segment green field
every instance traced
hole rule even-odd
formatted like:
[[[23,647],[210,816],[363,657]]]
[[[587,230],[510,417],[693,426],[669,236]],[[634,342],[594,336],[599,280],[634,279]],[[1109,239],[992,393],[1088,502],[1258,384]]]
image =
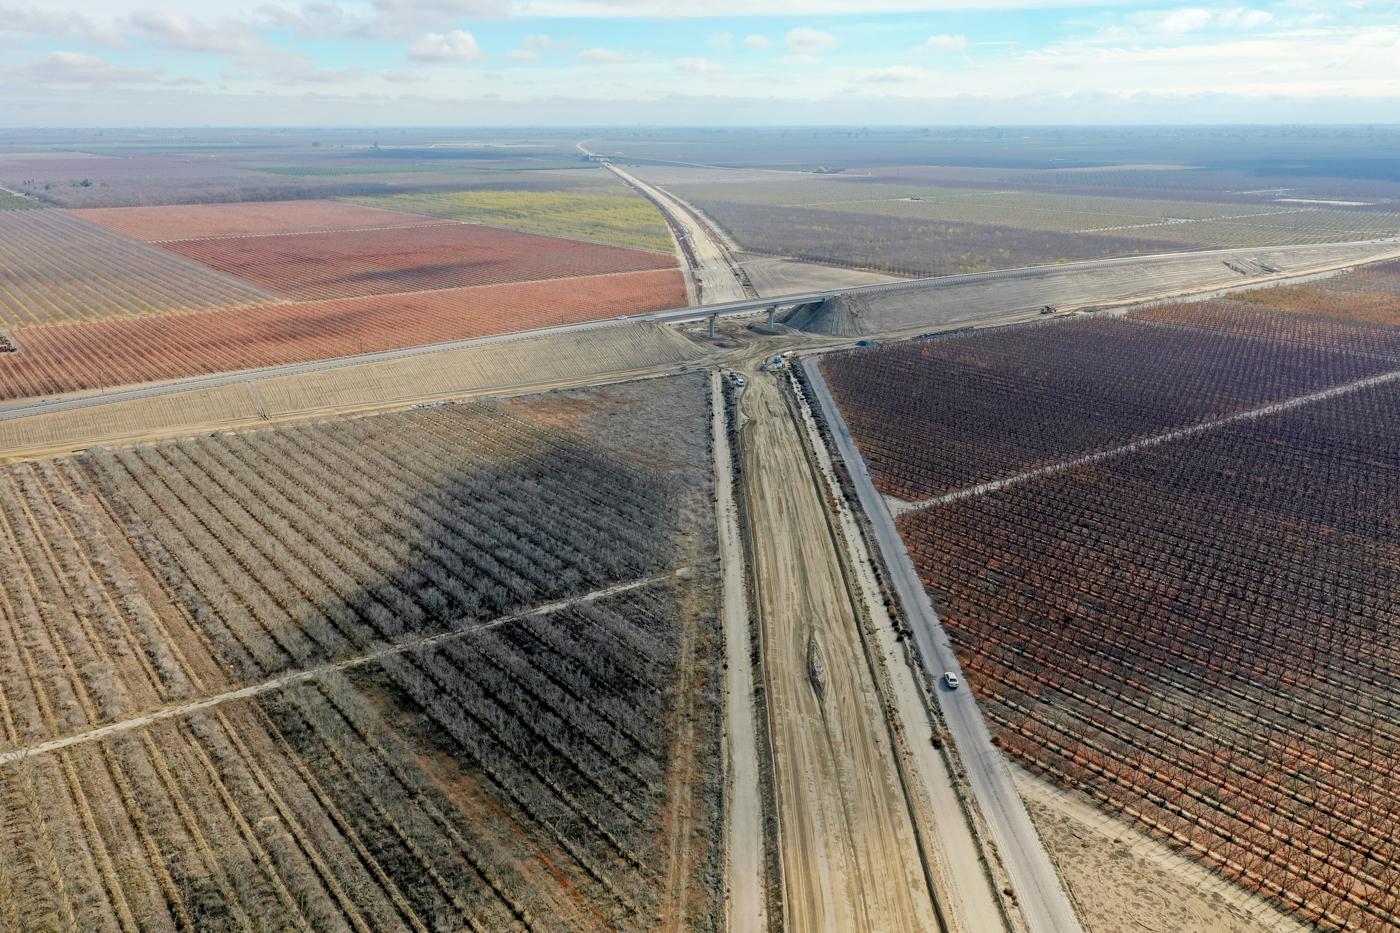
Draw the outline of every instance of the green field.
[[[45,207],[42,203],[12,194],[6,191],[0,191],[0,210],[19,210]]]
[[[650,202],[619,184],[567,191],[475,190],[444,192],[419,192],[345,199],[363,205],[484,224],[529,232],[667,253],[674,252],[673,243],[661,214]]]

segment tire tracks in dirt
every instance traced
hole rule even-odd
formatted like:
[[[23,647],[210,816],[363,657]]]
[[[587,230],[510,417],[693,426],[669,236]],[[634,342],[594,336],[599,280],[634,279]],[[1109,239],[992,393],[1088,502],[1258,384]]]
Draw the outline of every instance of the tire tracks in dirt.
[[[885,722],[886,709],[866,657],[836,547],[799,432],[772,378],[754,372],[741,402],[748,419],[743,430],[745,466],[760,614],[785,887],[784,908],[787,930],[899,933],[940,929],[934,903],[919,856],[917,840]]]

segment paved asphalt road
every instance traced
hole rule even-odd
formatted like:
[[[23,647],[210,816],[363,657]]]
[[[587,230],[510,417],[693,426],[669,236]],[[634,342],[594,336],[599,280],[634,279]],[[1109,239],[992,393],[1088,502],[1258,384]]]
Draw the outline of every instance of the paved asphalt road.
[[[1001,752],[993,744],[975,696],[966,686],[950,691],[939,681],[935,693],[978,804],[986,820],[1031,933],[1083,933],[1019,795],[1010,770]],[[876,490],[852,436],[819,369],[817,357],[803,360],[804,369],[835,437],[839,452],[854,482],[862,507],[872,522],[876,540],[914,634],[916,646],[932,681],[939,679],[944,671],[961,672],[957,658],[923,587],[882,495]]]

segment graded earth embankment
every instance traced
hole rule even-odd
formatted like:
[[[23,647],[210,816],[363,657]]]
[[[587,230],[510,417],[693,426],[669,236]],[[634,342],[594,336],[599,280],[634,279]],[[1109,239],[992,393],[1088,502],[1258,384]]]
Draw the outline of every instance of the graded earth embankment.
[[[346,365],[311,372],[245,382],[0,421],[0,458],[14,458],[151,436],[165,436],[201,430],[209,426],[252,422],[313,412],[381,407],[419,399],[575,383],[608,376],[655,371],[704,360],[707,349],[660,325],[637,323],[580,332],[528,338],[449,351],[430,352],[385,362]]]
[[[794,423],[770,375],[753,373],[741,405],[745,414],[744,451],[764,660],[783,865],[785,926],[795,933],[818,931],[925,931],[939,929],[933,902],[920,861],[914,827],[899,776],[881,698],[857,628],[862,625],[848,591],[822,501]]]
[[[1238,253],[1179,254],[1029,268],[969,276],[953,276],[920,286],[860,295],[865,307],[861,318],[870,333],[906,331],[1040,307],[1076,308],[1249,285],[1277,276],[1336,268],[1400,255],[1400,243],[1389,241],[1257,250]],[[832,305],[825,309],[829,324],[819,314],[804,320],[800,328],[808,332],[844,335],[848,322],[845,309]]]

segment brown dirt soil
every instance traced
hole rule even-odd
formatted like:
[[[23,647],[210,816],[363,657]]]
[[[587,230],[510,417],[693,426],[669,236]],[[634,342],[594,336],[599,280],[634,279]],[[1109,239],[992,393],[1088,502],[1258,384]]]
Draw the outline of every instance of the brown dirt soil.
[[[1350,272],[1296,285],[1286,285],[1232,293],[1226,297],[1244,305],[1303,315],[1329,318],[1362,324],[1400,326],[1400,260],[1389,260],[1361,266]]]
[[[83,209],[69,211],[75,216],[131,237],[148,242],[205,238],[255,236],[429,225],[450,225],[452,221],[328,200],[301,200],[297,201],[253,202],[225,204]]]
[[[165,249],[298,300],[320,300],[648,270],[677,268],[674,256],[466,224],[409,227],[389,232],[372,230],[251,237],[226,240],[186,240],[162,244]]]
[[[790,931],[924,931],[938,928],[885,720],[885,711],[857,628],[860,624],[845,583],[821,499],[795,425],[771,377],[753,371],[741,405],[749,419],[743,428],[745,469],[752,526],[783,865],[785,922]]]
[[[1302,933],[1306,928],[1244,892],[1235,890],[1206,870],[1164,849],[1159,843],[1095,811],[1089,803],[1077,808],[1057,790],[1044,785],[1040,793],[1028,794],[1027,809],[1070,894],[1085,933],[1127,933],[1132,930],[1153,933]],[[1024,793],[1027,781],[1038,782],[1037,777],[1021,774]]]

